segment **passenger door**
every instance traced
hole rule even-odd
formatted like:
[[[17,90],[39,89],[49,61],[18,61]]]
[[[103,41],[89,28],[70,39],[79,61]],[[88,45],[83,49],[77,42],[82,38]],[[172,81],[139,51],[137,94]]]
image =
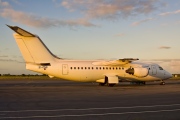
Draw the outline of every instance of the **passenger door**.
[[[157,70],[155,65],[153,65],[151,66],[152,70],[152,75],[156,75],[157,74]]]
[[[62,67],[62,74],[64,75],[68,75],[68,65],[67,64],[63,64]]]

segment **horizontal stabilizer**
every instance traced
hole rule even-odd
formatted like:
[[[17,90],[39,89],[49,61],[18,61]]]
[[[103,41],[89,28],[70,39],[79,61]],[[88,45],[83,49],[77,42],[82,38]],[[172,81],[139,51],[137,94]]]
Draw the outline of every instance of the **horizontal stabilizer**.
[[[29,32],[28,32],[25,30],[19,27],[15,26],[11,26],[7,25],[7,26],[20,35],[26,37],[35,37],[37,36],[33,34]]]

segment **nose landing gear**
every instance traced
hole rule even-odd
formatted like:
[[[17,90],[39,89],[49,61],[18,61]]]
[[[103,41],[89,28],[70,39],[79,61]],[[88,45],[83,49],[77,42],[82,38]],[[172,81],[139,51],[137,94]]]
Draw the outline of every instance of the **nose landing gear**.
[[[165,82],[162,80],[160,84],[161,85],[165,85]]]

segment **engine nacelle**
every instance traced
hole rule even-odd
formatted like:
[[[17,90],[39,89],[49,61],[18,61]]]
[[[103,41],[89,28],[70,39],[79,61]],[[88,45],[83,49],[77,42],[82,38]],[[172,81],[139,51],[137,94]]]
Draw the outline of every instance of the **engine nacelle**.
[[[146,77],[148,75],[149,71],[147,68],[130,68],[126,70],[126,74],[127,73],[131,74],[137,77]]]

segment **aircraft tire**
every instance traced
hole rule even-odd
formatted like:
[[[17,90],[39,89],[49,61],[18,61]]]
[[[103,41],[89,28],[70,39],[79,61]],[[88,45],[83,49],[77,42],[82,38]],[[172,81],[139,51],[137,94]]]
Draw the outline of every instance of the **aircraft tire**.
[[[146,85],[146,82],[143,82],[143,85]]]
[[[165,85],[165,82],[161,82],[160,85]]]
[[[112,87],[116,84],[108,84],[107,83],[108,87]]]
[[[104,83],[99,83],[99,86],[104,86],[106,84]]]

